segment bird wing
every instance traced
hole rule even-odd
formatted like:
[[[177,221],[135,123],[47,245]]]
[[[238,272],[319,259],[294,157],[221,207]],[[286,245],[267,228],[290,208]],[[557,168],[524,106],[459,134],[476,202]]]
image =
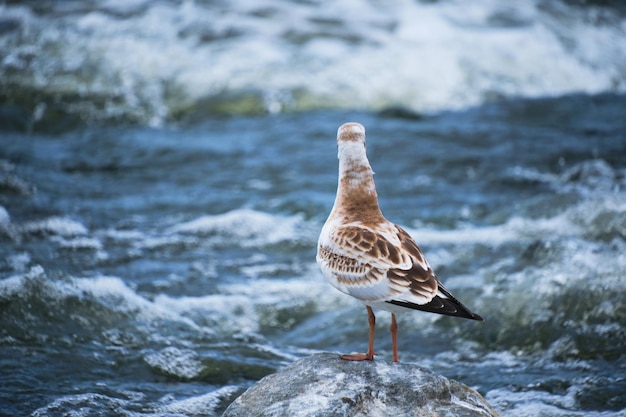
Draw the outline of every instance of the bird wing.
[[[408,252],[416,262],[410,270],[394,269],[389,270],[387,274],[388,279],[392,281],[398,281],[408,285],[410,297],[400,296],[386,302],[397,306],[446,315],[454,316],[483,321],[482,317],[472,312],[447,291],[438,279],[424,257],[421,251],[410,235],[399,226],[395,226],[398,231],[404,250]],[[420,302],[426,298],[427,302]]]
[[[331,245],[320,247],[318,257],[325,266],[331,270],[340,290],[364,301],[385,301],[398,300],[415,304],[425,304],[431,301],[437,292],[438,282],[430,267],[412,238],[402,229],[392,224],[379,225],[375,228],[359,224],[337,226],[329,236]]]

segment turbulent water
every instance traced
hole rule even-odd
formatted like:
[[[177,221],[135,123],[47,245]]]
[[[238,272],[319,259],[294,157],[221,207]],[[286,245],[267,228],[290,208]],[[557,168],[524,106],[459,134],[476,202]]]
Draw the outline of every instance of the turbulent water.
[[[266,374],[316,351],[364,351],[367,337],[366,309],[327,284],[315,263],[316,239],[333,203],[337,179],[336,128],[345,121],[359,121],[367,128],[368,146],[383,213],[412,233],[447,288],[487,321],[481,323],[416,312],[399,316],[400,361],[416,363],[477,388],[503,416],[626,416],[626,45],[624,7],[556,1],[500,2],[334,2],[170,1],[95,1],[4,2],[0,12],[0,415],[218,416],[237,395]],[[378,360],[390,360],[389,315],[381,311],[376,339]]]
[[[593,1],[530,0],[513,2],[495,0],[465,1],[433,1],[397,0],[386,4],[373,0],[320,1],[188,0],[153,1],[139,0],[5,1],[0,6],[0,98],[13,106],[3,109],[9,125],[29,128],[44,125],[49,129],[80,125],[87,121],[133,121],[161,127],[166,122],[198,120],[210,113],[256,114],[315,109],[380,109],[397,106],[428,112],[467,107],[511,96],[536,97],[626,90],[626,22],[626,8],[621,1],[599,1],[600,5],[615,3],[613,8],[577,6]]]

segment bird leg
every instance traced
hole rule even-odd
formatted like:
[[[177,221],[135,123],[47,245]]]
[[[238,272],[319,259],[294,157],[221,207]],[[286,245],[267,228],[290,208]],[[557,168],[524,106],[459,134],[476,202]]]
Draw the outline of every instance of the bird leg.
[[[375,322],[375,316],[373,311],[370,306],[366,306],[368,315],[369,331],[369,336],[368,349],[366,354],[360,353],[347,354],[341,355],[341,359],[353,361],[373,360],[375,355],[374,350],[374,344]]]
[[[391,315],[391,323],[390,328],[392,341],[393,361],[394,362],[399,362],[398,355],[397,334],[397,330],[398,328],[396,320],[396,316],[393,312]]]

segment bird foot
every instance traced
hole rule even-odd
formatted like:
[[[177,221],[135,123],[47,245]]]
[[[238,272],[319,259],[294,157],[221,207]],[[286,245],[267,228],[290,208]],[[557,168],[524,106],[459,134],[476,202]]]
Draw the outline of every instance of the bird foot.
[[[345,354],[340,356],[341,359],[351,361],[361,361],[368,360],[370,361],[374,360],[374,355],[376,354],[370,353],[365,353],[367,354],[359,353],[353,353],[351,354]]]

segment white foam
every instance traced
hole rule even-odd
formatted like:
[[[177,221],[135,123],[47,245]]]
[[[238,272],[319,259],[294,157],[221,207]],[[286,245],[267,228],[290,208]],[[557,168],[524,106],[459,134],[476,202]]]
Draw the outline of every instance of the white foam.
[[[77,250],[80,249],[101,250],[103,246],[99,239],[85,236],[75,237],[68,239],[58,236],[53,236],[52,241],[57,242],[60,246],[64,248]]]
[[[533,219],[514,217],[500,225],[477,227],[470,226],[452,230],[446,230],[427,228],[421,228],[417,229],[407,228],[408,232],[413,236],[418,243],[422,242],[434,245],[443,244],[458,244],[462,245],[475,244],[481,244],[498,245],[520,239],[529,240],[539,236],[543,236],[557,233],[562,236],[567,235],[581,235],[582,229],[573,224],[565,215],[559,215],[551,218]]]
[[[241,388],[231,385],[227,385],[208,393],[173,402],[159,408],[159,412],[169,415],[172,413],[183,415],[213,415],[214,410],[224,401],[233,396]]]
[[[69,237],[88,234],[88,229],[83,224],[74,220],[64,217],[59,217],[55,216],[43,220],[31,222],[22,225],[21,230],[26,233],[48,233],[65,237]]]
[[[180,349],[173,346],[169,346],[157,352],[153,352],[149,353],[144,356],[144,361],[153,368],[160,372],[171,376],[175,376],[182,379],[190,380],[201,375],[205,368],[201,361],[199,356],[195,351],[188,349]]]
[[[103,410],[116,410],[125,411],[127,407],[132,408],[132,403],[129,399],[115,398],[101,394],[91,393],[84,393],[68,395],[57,398],[49,404],[34,411],[31,415],[35,417],[40,417],[47,416],[61,412],[63,414],[78,417],[86,417],[101,414]]]
[[[195,297],[172,297],[165,295],[158,295],[154,301],[161,309],[174,312],[186,317],[191,317],[192,321],[212,326],[215,330],[232,332],[235,328],[237,333],[247,334],[257,332],[259,328],[259,322],[253,299],[243,295],[232,295],[217,294]]]
[[[304,277],[289,279],[251,279],[241,283],[220,285],[218,293],[201,296],[172,297],[167,295],[158,295],[153,302],[160,308],[191,319],[203,326],[209,325],[231,333],[234,329],[243,334],[259,332],[262,323],[263,315],[267,309],[273,310],[288,308],[296,309],[311,303],[320,309],[334,308],[347,302],[347,298],[327,285],[319,272],[315,271],[310,275],[306,273]]]
[[[197,240],[194,238],[167,235],[163,236],[152,236],[148,235],[140,234],[137,239],[133,243],[133,247],[140,249],[156,249],[170,246],[174,246],[184,244],[192,244],[197,243]]]
[[[27,296],[32,290],[32,285],[43,286],[42,292],[48,300],[62,300],[73,297],[80,299],[89,298],[113,312],[131,315],[145,324],[151,327],[156,323],[173,322],[198,334],[212,335],[214,330],[198,325],[180,312],[185,309],[172,310],[158,302],[148,300],[129,287],[121,278],[109,276],[99,276],[88,278],[69,278],[61,280],[46,279],[45,272],[42,267],[36,265],[23,275],[17,275],[0,280],[0,297],[6,298]],[[152,337],[157,340],[162,336],[157,332],[151,332]]]
[[[143,239],[146,235],[144,233],[138,230],[122,230],[110,229],[105,232],[106,236],[119,241],[135,241]]]
[[[626,184],[624,180],[624,175],[614,168],[604,160],[596,159],[581,162],[570,167],[560,174],[548,172],[541,172],[534,168],[529,168],[517,166],[509,169],[507,173],[515,180],[522,181],[538,182],[547,184],[553,188],[555,192],[563,194],[568,193],[575,192],[586,198],[601,197],[611,192],[623,189]]]
[[[536,218],[520,217],[512,217],[502,224],[478,227],[472,226],[463,227],[451,230],[446,230],[423,227],[406,229],[418,243],[422,242],[434,245],[445,244],[481,244],[498,245],[521,240],[529,241],[537,239],[546,240],[551,240],[556,237],[562,238],[573,237],[588,237],[598,233],[616,233],[624,226],[619,223],[619,219],[626,215],[626,194],[608,194],[604,193],[595,198],[584,200],[551,217]],[[613,220],[604,222],[605,217]]]
[[[566,7],[553,4],[546,8],[540,0],[502,3],[494,0],[433,2],[400,1],[380,6],[379,2],[343,0],[321,7],[295,2],[273,3],[271,15],[258,14],[259,5],[246,1],[234,1],[217,5],[189,1],[179,4],[134,2],[125,8],[110,2],[83,15],[34,15],[22,6],[4,6],[3,13],[20,20],[30,36],[20,45],[0,44],[9,52],[2,64],[23,70],[40,87],[48,86],[59,91],[69,88],[100,97],[112,97],[107,111],[144,117],[157,126],[171,113],[200,99],[235,93],[260,95],[268,112],[317,107],[380,109],[391,105],[407,107],[421,112],[468,107],[502,95],[530,97],[626,90],[624,62],[626,43],[615,41],[626,36],[626,26],[607,10],[608,20],[617,24],[602,24],[594,7]],[[123,13],[146,6],[144,11],[123,19],[107,11],[121,9]],[[80,68],[92,66],[98,71],[82,78]],[[66,74],[78,74],[73,87]],[[45,48],[49,43],[60,45],[56,48]]]
[[[272,244],[287,240],[300,240],[299,230],[302,226],[300,217],[296,216],[287,217],[283,216],[276,216],[249,209],[239,209],[218,215],[208,215],[171,227],[167,232],[174,233],[186,233],[203,235],[218,234],[224,237],[231,237],[236,239],[244,246],[263,244]]]
[[[197,326],[193,321],[143,297],[126,285],[122,279],[116,277],[104,276],[99,276],[92,278],[76,278],[68,283],[60,283],[56,286],[66,292],[92,295],[101,303],[106,304],[116,311],[132,314],[144,320],[148,321],[156,319],[171,320],[182,324],[196,331],[206,333],[210,333],[209,329]]]
[[[0,280],[0,296],[7,299],[19,296],[21,292],[24,285],[24,276],[12,276],[7,278]]]
[[[8,256],[6,260],[9,266],[15,271],[22,272],[26,271],[26,267],[31,263],[31,257],[29,253],[24,252],[20,253],[13,254]]]
[[[4,207],[0,205],[0,226],[5,226],[9,224],[10,224],[11,220],[10,221],[10,216],[8,212]]]
[[[499,411],[502,417],[534,417],[538,416],[553,417],[611,417],[626,416],[626,412],[602,411],[586,410],[582,411],[576,410],[576,400],[574,397],[574,390],[570,389],[566,395],[552,394],[548,392],[536,390],[511,390],[504,388],[500,388],[489,391],[485,397],[490,404]]]

